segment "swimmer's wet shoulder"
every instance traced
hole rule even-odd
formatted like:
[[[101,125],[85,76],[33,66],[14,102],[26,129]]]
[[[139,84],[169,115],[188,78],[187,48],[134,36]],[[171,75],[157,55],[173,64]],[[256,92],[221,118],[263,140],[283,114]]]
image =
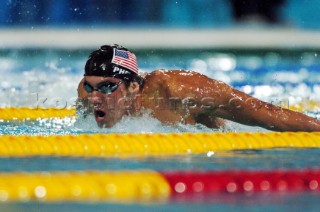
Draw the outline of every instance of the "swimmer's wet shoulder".
[[[153,116],[162,122],[167,123],[175,123],[180,122],[182,118],[181,114],[181,105],[176,105],[172,108],[170,97],[171,97],[169,86],[170,77],[166,70],[157,70],[147,74],[144,79],[144,83],[141,89],[141,109],[147,109],[151,114]]]
[[[230,86],[224,85],[218,81],[209,78],[197,72],[181,70],[159,70],[152,72],[146,76],[144,86],[142,90],[143,103],[143,107],[151,109],[153,115],[158,119],[166,123],[174,123],[181,122],[189,124],[201,123],[209,127],[217,127],[221,125],[221,120],[217,121],[213,111],[222,103],[221,101],[221,92]]]

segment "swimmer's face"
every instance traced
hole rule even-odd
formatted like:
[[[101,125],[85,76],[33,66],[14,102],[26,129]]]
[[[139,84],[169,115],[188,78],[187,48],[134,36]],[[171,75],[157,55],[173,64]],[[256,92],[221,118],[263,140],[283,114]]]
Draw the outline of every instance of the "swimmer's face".
[[[130,105],[126,105],[128,104],[125,97],[127,96],[128,90],[122,80],[117,78],[110,77],[86,76],[84,76],[83,89],[88,93],[87,97],[89,102],[93,107],[94,116],[97,123],[99,127],[111,127],[117,123],[126,113]]]

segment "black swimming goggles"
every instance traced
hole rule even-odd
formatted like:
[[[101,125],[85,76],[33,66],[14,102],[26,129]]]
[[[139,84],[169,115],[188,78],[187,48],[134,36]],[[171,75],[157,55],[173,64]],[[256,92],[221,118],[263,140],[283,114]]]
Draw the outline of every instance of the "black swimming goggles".
[[[85,82],[84,81],[83,87],[86,92],[91,93],[94,91],[96,91],[100,92],[104,94],[110,94],[114,92],[119,86],[122,82],[123,81],[116,82],[118,83],[107,81],[99,83],[96,87],[91,86],[89,83]]]

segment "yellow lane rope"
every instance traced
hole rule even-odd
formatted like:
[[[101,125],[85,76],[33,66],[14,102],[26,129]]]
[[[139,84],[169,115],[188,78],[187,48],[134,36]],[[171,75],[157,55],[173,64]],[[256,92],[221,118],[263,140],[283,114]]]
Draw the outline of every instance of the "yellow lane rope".
[[[0,108],[0,120],[12,121],[17,120],[36,120],[40,118],[56,118],[75,117],[76,112],[75,108],[69,109],[46,108],[29,108],[25,107],[17,108],[12,107],[10,108]]]
[[[74,108],[69,109],[65,108],[60,109],[54,108],[35,108],[21,107],[17,108],[15,107],[11,107],[9,108],[0,108],[0,120],[12,121],[13,120],[35,120],[39,118],[63,118],[68,116],[69,117],[75,117],[76,109]],[[312,101],[309,101],[305,102],[301,102],[293,105],[287,106],[282,105],[282,107],[301,112],[308,111],[316,111],[320,110],[320,102]]]
[[[299,112],[310,111],[319,111],[320,109],[320,102],[314,101],[304,101],[306,102],[301,102],[288,106],[290,107],[286,106],[288,107],[282,106],[285,108],[289,108],[290,110],[294,110]]]
[[[151,171],[131,171],[97,172],[47,172],[25,173],[21,172],[15,173],[0,173],[0,202],[15,201],[44,201],[48,202],[57,201],[89,201],[93,202],[100,201],[129,202],[160,202],[169,199],[171,190],[170,186],[164,177],[159,173]]]
[[[176,134],[89,134],[58,136],[13,136],[5,135],[0,137],[0,157],[7,157],[36,156],[75,156],[98,157],[142,156],[174,155],[207,153],[211,151],[239,150],[246,149],[255,149],[278,148],[288,147],[297,148],[320,148],[320,133],[309,133],[301,132],[293,133],[289,132],[281,133],[271,132],[273,133],[202,133],[194,134],[190,133]]]

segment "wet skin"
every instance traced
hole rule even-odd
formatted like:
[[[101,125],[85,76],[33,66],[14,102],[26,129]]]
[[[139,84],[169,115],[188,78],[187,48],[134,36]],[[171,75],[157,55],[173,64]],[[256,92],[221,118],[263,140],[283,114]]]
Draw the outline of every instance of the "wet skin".
[[[231,87],[224,83],[195,72],[187,71],[164,71],[158,70],[150,73],[145,76],[144,86],[140,87],[137,82],[131,82],[127,88],[123,82],[112,94],[105,94],[95,91],[88,93],[82,88],[85,81],[94,87],[98,84],[104,81],[118,82],[121,79],[107,77],[87,76],[79,83],[78,92],[79,101],[87,102],[86,106],[90,105],[93,106],[96,120],[100,127],[111,127],[121,119],[124,115],[139,115],[144,111],[149,111],[151,115],[164,123],[173,124],[180,122],[187,124],[192,124],[199,123],[211,128],[221,127],[224,123],[224,119],[231,120],[243,124],[253,126],[258,126],[275,131],[320,131],[320,122],[316,119],[294,111],[283,108],[261,101]]]

